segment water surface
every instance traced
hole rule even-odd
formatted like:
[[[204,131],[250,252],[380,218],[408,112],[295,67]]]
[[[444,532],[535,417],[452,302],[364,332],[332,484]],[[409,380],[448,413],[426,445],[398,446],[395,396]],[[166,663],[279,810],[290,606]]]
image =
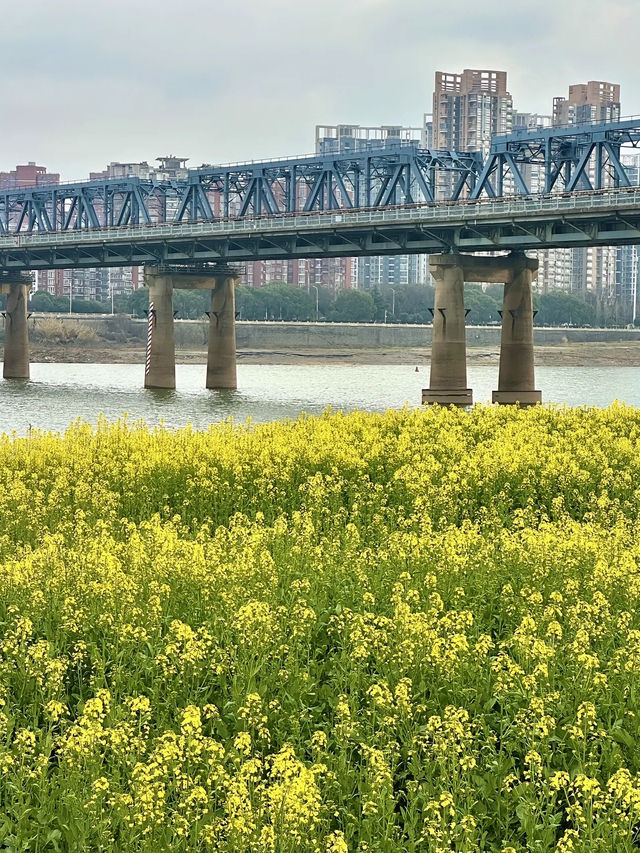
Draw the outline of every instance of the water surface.
[[[204,388],[206,367],[202,365],[177,365],[177,391],[143,390],[143,366],[124,364],[32,364],[30,382],[0,380],[0,432],[25,433],[29,428],[62,431],[77,417],[95,423],[100,414],[113,421],[126,413],[133,420],[142,419],[153,426],[163,422],[170,427],[179,427],[189,423],[199,429],[230,417],[243,422],[249,417],[256,422],[296,417],[302,412],[318,414],[329,406],[343,410],[361,409],[375,411],[420,405],[422,388],[429,385],[428,365],[413,366],[395,365],[238,365],[238,391],[208,391]],[[542,391],[544,401],[560,404],[606,406],[616,399],[640,407],[640,367],[549,367],[536,368],[537,385]],[[497,365],[469,367],[468,375],[476,403],[489,401],[497,382]]]

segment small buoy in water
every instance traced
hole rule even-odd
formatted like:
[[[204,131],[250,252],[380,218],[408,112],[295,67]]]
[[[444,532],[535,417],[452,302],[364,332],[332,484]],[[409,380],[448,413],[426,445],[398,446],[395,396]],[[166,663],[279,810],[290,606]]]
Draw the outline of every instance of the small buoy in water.
[[[419,369],[417,365],[415,368],[415,371],[413,372],[419,372]]]

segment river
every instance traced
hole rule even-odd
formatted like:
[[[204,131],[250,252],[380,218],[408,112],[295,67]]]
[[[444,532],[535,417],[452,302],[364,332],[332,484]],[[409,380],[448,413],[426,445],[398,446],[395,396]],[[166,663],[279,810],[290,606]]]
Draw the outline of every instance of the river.
[[[413,366],[383,365],[238,365],[238,391],[208,391],[204,388],[205,365],[177,365],[177,391],[143,391],[143,366],[128,364],[32,364],[32,378],[30,382],[0,380],[0,432],[26,433],[29,428],[62,431],[77,417],[94,424],[100,414],[113,421],[126,414],[131,420],[142,419],[153,426],[163,423],[170,427],[179,427],[189,423],[201,430],[211,423],[230,418],[243,423],[248,417],[257,422],[296,417],[302,412],[317,414],[330,406],[336,409],[381,411],[420,404],[422,387],[428,385],[428,365],[416,372]],[[604,407],[617,400],[640,407],[640,367],[549,367],[536,368],[537,387],[542,390],[544,402],[574,406],[587,405]],[[497,365],[469,367],[468,371],[469,385],[474,391],[474,402],[488,402],[497,381]]]

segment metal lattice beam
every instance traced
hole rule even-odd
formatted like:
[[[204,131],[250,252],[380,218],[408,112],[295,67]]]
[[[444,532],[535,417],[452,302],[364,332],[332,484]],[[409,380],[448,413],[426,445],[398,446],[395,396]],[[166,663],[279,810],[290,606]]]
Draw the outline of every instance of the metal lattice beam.
[[[0,191],[0,234],[43,232],[58,232],[115,226],[150,224],[164,221],[163,211],[167,210],[167,198],[172,199],[177,204],[178,192],[173,185],[133,178],[125,180],[103,180],[91,181],[83,184],[51,185],[4,191]]]
[[[471,199],[509,195],[532,195],[535,182],[535,192],[573,192],[577,190],[603,189],[609,186],[630,186],[629,178],[620,160],[622,145],[637,147],[640,143],[640,118],[625,121],[572,125],[565,127],[540,128],[534,131],[518,131],[507,135],[494,137],[489,155],[484,163],[481,173],[470,195]]]
[[[289,215],[301,212],[351,211],[363,208],[384,209],[419,203],[435,205],[470,198],[534,195],[533,191],[548,193],[630,186],[630,179],[621,161],[621,146],[640,146],[640,120],[544,129],[495,137],[485,162],[478,153],[422,149],[415,144],[382,147],[354,153],[295,158],[225,166],[207,166],[191,171],[185,181],[162,182],[135,178],[98,180],[77,184],[41,186],[0,192],[0,237],[18,234],[84,232],[102,228],[213,222],[233,218]]]

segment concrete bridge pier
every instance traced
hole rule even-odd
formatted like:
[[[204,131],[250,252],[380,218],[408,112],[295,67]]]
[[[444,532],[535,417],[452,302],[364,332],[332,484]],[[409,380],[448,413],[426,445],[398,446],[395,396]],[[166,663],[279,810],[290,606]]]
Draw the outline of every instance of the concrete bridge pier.
[[[212,389],[233,389],[237,388],[236,369],[235,301],[234,283],[238,276],[238,271],[221,263],[215,266],[200,265],[177,267],[145,268],[145,284],[149,290],[149,318],[145,372],[145,388],[175,388],[175,349],[173,295],[173,288],[211,290],[211,301],[206,387]]]
[[[211,292],[211,304],[209,314],[209,332],[206,389],[237,389],[236,356],[235,308],[235,284],[238,274],[234,269],[228,268],[215,273],[215,285]]]
[[[523,254],[514,254],[505,260],[509,274],[504,287],[498,390],[492,392],[492,402],[502,404],[534,405],[541,402],[541,391],[535,390],[534,367],[532,283],[538,271],[538,261],[527,257]]]
[[[8,294],[5,313],[4,340],[4,356],[3,375],[5,379],[29,379],[30,373],[29,339],[28,334],[28,295],[31,286],[30,282],[16,282],[2,283],[0,286],[1,292]]]
[[[145,268],[145,283],[149,291],[149,305],[144,387],[156,389],[175,389],[175,346],[172,275],[153,268]]]
[[[435,282],[435,302],[433,312],[433,324],[430,379],[429,389],[423,389],[422,396],[423,404],[437,403],[443,405],[468,406],[472,404],[472,390],[467,387],[465,324],[465,312],[463,299],[464,281],[464,268],[461,256],[452,254],[430,255],[430,270]]]

